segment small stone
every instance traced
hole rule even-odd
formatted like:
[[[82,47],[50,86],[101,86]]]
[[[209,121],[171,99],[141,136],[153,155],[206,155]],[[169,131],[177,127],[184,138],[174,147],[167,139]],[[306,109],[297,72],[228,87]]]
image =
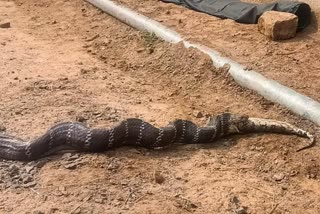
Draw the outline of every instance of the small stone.
[[[119,164],[115,162],[111,162],[107,167],[107,169],[113,171],[111,170],[116,170],[121,166]]]
[[[78,164],[79,163],[69,163],[71,164],[66,164],[63,166],[67,169],[68,169],[72,170],[77,168]]]
[[[231,198],[231,202],[235,204],[239,204],[240,202],[237,196],[234,196]]]
[[[94,202],[101,204],[103,204],[103,199],[101,198],[97,198],[93,200],[96,201]]]
[[[25,169],[26,173],[30,173],[34,168],[34,166],[26,166]]]
[[[10,28],[11,26],[10,22],[7,22],[0,24],[0,28]]]
[[[140,48],[135,51],[139,53],[142,52],[146,50],[144,48]]]
[[[89,69],[81,68],[80,73],[82,74],[86,74],[90,72],[92,70]]]
[[[58,188],[59,192],[63,195],[68,195],[68,191],[67,193],[66,187],[62,186],[59,186]]]
[[[316,179],[316,175],[312,173],[310,175],[311,180],[312,179]]]
[[[23,174],[21,177],[23,178],[22,181],[24,184],[30,183],[33,179],[30,175],[26,174]]]
[[[150,54],[154,53],[154,48],[148,48],[148,54]]]
[[[85,40],[88,42],[92,41],[96,39],[101,35],[97,34],[92,37]]]
[[[97,116],[101,116],[102,114],[102,112],[98,111],[94,112],[93,111],[92,115]]]
[[[28,183],[21,185],[26,188],[37,186],[35,185],[38,184],[34,181]]]
[[[107,58],[107,56],[101,55],[99,56],[101,60],[106,60]]]
[[[5,132],[6,131],[6,127],[2,125],[0,125],[0,132]]]
[[[155,182],[159,184],[162,184],[165,180],[165,179],[161,174],[159,171],[155,171],[154,176]]]
[[[74,154],[70,157],[69,157],[68,161],[74,161],[79,159],[80,158],[80,154]]]
[[[48,213],[50,214],[57,213],[58,210],[59,212],[59,208],[55,207],[52,208],[51,207]]]
[[[21,115],[22,114],[22,110],[18,110],[14,113],[17,115]],[[40,87],[39,86],[39,88],[40,88]]]
[[[88,48],[92,46],[91,44],[85,44],[81,47],[86,48]],[[91,53],[91,50],[90,51]]]
[[[46,214],[44,212],[37,210],[35,212],[34,210],[32,214]]]
[[[263,34],[269,38],[273,40],[280,40],[293,38],[296,34],[298,25],[298,18],[295,14],[283,12],[273,11],[268,11],[263,13],[263,15],[259,18],[258,23],[258,30]]]
[[[193,115],[197,118],[202,118],[203,116],[202,112],[196,110],[196,111],[193,112]]]
[[[65,160],[69,160],[69,159],[72,155],[72,153],[67,153],[63,154],[61,158]]]
[[[188,199],[180,197],[180,195],[176,195],[175,197],[179,207],[181,207],[187,210],[188,211],[194,210],[194,209],[198,208],[198,205],[197,205]]]
[[[266,148],[263,146],[256,146],[255,149],[256,151],[260,152],[264,150]]]
[[[296,176],[299,172],[300,171],[293,170],[291,171],[290,172],[290,176],[292,177]]]
[[[289,185],[285,184],[281,186],[281,189],[284,190],[288,190],[288,186]]]
[[[128,184],[128,182],[126,181],[122,181],[119,183],[123,186],[127,186]]]
[[[285,175],[282,173],[278,173],[273,175],[273,179],[276,181],[280,181],[284,179]]]
[[[87,120],[84,116],[80,115],[79,115],[77,116],[76,117],[76,121],[81,122],[81,123],[86,121]]]
[[[235,211],[236,214],[247,214],[247,212],[246,208],[242,207],[238,207]]]
[[[18,175],[19,173],[19,167],[17,165],[13,164],[11,164],[8,169],[9,171],[10,176],[13,176],[11,177]]]
[[[80,214],[81,212],[81,208],[77,208],[73,213],[74,214]]]

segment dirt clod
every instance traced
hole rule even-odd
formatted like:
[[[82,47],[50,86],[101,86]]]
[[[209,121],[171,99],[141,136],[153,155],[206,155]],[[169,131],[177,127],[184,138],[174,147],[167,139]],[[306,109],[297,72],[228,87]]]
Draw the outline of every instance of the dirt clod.
[[[280,181],[284,179],[285,177],[286,176],[282,173],[278,173],[273,175],[273,179],[276,181]]]
[[[161,184],[165,182],[165,178],[164,177],[161,173],[160,171],[155,171],[154,174],[154,179],[156,183]]]
[[[0,28],[10,28],[11,27],[11,23],[10,22],[6,22],[4,23],[0,23]]]

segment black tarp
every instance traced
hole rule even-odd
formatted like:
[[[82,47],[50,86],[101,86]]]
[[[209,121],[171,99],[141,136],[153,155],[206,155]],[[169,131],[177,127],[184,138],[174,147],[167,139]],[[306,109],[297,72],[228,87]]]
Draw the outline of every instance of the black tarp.
[[[310,23],[311,15],[311,9],[309,5],[305,3],[293,1],[282,1],[262,4],[258,4],[243,2],[239,0],[160,0],[165,2],[178,4],[197,11],[205,13],[222,18],[227,18],[232,19],[240,23],[253,24],[257,23],[260,16],[266,11],[274,10],[275,11],[287,12],[292,13],[298,16],[298,29],[300,30],[306,27]]]

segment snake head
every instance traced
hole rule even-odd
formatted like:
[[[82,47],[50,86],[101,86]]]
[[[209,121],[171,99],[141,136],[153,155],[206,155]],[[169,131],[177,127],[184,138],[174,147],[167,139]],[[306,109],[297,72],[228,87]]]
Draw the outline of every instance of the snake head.
[[[231,114],[229,119],[228,130],[228,134],[239,133],[245,133],[247,129],[250,124],[249,117],[246,115],[237,115]]]
[[[207,126],[212,126],[214,127],[221,126],[224,135],[226,135],[236,133],[244,133],[247,129],[248,125],[250,125],[249,117],[245,115],[238,115],[227,113],[223,113],[216,116],[210,117],[209,118],[207,124]]]

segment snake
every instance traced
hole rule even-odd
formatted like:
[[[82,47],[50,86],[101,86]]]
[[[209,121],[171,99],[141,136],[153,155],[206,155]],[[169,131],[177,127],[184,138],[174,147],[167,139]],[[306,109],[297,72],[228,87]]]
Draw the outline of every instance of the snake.
[[[45,157],[58,151],[63,152],[71,149],[80,152],[102,152],[111,149],[123,146],[137,146],[149,149],[162,149],[167,148],[174,144],[206,144],[215,142],[219,139],[231,135],[251,133],[272,133],[294,135],[309,139],[309,143],[296,151],[300,151],[312,147],[315,143],[315,137],[310,133],[286,122],[269,119],[257,118],[228,113],[222,113],[215,116],[210,116],[206,124],[201,127],[189,120],[178,119],[171,122],[165,127],[158,128],[143,120],[136,118],[130,118],[117,123],[116,125],[106,128],[89,128],[84,123],[76,122],[64,122],[58,123],[50,128],[42,135],[30,141],[28,141],[0,132],[0,158],[4,159],[22,161],[30,161]]]

